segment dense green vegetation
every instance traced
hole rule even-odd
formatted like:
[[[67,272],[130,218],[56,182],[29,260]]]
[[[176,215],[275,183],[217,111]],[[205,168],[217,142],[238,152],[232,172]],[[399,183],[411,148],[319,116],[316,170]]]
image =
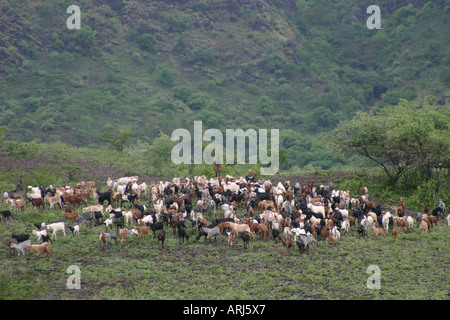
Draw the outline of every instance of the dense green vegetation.
[[[7,126],[6,139],[16,141],[53,142],[57,141],[90,148],[116,148],[103,138],[119,138],[119,131],[126,132],[127,139],[119,148],[136,148],[143,144],[152,145],[155,139],[178,128],[192,129],[193,120],[202,120],[205,128],[277,128],[281,130],[282,147],[288,157],[282,168],[298,171],[304,168],[330,169],[365,165],[361,158],[337,156],[314,143],[314,137],[319,133],[333,129],[341,120],[351,119],[357,112],[396,104],[403,98],[421,103],[426,96],[433,95],[441,103],[449,94],[449,60],[448,21],[450,5],[445,1],[380,1],[382,24],[381,30],[369,30],[366,26],[368,2],[353,1],[169,1],[80,1],[81,15],[81,30],[66,29],[67,9],[72,1],[28,1],[8,0],[0,3],[0,16],[2,23],[0,50],[0,125]]]

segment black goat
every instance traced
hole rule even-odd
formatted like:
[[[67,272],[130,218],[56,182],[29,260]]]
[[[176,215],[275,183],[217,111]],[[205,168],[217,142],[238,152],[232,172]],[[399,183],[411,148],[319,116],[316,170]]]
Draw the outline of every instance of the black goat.
[[[151,230],[152,229],[154,237],[157,235],[155,234],[157,230],[163,230],[164,228],[164,223],[160,221],[161,222],[151,223],[146,223],[146,225],[150,226]]]
[[[29,235],[27,234],[18,235],[12,234],[11,238],[14,239],[16,239],[18,243],[28,240],[29,240]]]
[[[4,219],[9,218],[9,217],[13,218],[10,211],[8,210],[4,210],[6,211],[0,211],[0,213]]]
[[[244,249],[247,250],[250,239],[250,235],[246,232],[242,232],[244,233],[241,233],[241,238],[243,241],[244,245]]]
[[[112,204],[111,203],[111,201],[112,193],[109,191],[102,193],[101,193],[98,191],[96,191],[96,192],[98,196],[98,203],[102,205],[103,205],[105,200],[108,201],[108,205]]]
[[[189,235],[187,233],[185,228],[179,228],[178,231],[179,243],[184,243],[184,242],[185,237],[188,243],[189,238]]]
[[[127,194],[122,196],[122,199],[120,207],[122,207],[124,202],[129,202],[130,204],[130,206],[135,204],[134,203],[135,199],[137,199],[138,195],[136,194]],[[142,213],[145,211],[141,210]]]
[[[357,232],[358,232],[360,236],[364,237],[366,235],[366,231],[363,225],[361,225],[357,228]]]

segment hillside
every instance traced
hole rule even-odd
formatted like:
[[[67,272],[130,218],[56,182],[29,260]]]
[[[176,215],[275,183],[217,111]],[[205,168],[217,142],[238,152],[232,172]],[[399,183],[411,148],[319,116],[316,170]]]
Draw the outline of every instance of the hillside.
[[[168,135],[176,128],[192,129],[194,120],[202,120],[205,128],[278,128],[281,132],[281,143],[288,156],[283,168],[308,166],[325,169],[364,165],[359,158],[339,159],[314,144],[315,134],[333,129],[340,120],[351,119],[356,111],[396,104],[402,98],[420,101],[427,95],[433,95],[443,102],[449,95],[450,68],[448,19],[450,11],[449,1],[380,1],[382,29],[370,31],[366,26],[368,1],[308,1],[304,0],[266,1],[239,0],[201,1],[121,1],[85,0],[78,3],[81,10],[81,30],[69,30],[66,26],[68,1],[26,1],[10,0],[0,3],[0,60],[0,126],[7,126],[6,139],[14,141],[54,142],[61,141],[71,145],[93,148],[111,148],[99,139],[105,131],[116,134],[120,128],[130,133],[125,148],[151,145],[162,133]]]

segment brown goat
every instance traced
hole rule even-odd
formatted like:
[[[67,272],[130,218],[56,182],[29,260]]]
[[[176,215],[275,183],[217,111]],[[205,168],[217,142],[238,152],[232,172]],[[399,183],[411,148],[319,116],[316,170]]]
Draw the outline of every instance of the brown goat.
[[[162,248],[164,248],[165,237],[165,233],[164,230],[160,230],[160,232],[158,234],[158,248],[161,242],[162,244]]]
[[[400,218],[394,217],[394,220],[399,228],[401,227],[406,233],[407,224],[406,220],[402,218]]]
[[[62,215],[62,216],[67,218],[69,222],[74,222],[75,218],[77,218],[78,214],[78,212],[64,212]]]
[[[123,241],[126,240],[126,244],[128,245],[128,229],[119,229],[119,237],[121,245],[122,248],[123,246]]]
[[[375,236],[375,238],[378,239],[378,236],[381,235],[386,236],[386,234],[383,228],[378,228],[374,226],[373,225],[373,229]]]
[[[420,233],[421,230],[424,231],[425,235],[427,233],[428,229],[428,225],[426,221],[424,220],[423,219],[420,223],[419,229],[418,232]]]
[[[391,232],[392,232],[392,236],[396,239],[397,238],[398,230],[398,229],[393,228]]]
[[[330,238],[331,237],[330,230],[329,228],[322,228],[321,231],[321,235],[324,240],[326,240]]]
[[[139,232],[139,237],[141,241],[143,236],[143,235],[148,234],[149,234],[150,240],[151,238],[150,228],[149,226],[143,227],[135,226],[135,228],[133,228]]]
[[[51,242],[45,242],[41,244],[29,245],[28,245],[26,249],[32,251],[36,252],[36,258],[39,258],[42,253],[47,252],[47,257],[50,257],[51,255]]]
[[[268,238],[269,232],[268,228],[266,224],[263,223],[259,225],[259,229],[258,232],[260,233],[263,240],[263,242],[267,242]]]
[[[280,233],[277,237],[277,239],[281,241],[283,244],[286,250],[286,255],[290,254],[289,253],[289,248],[294,248],[293,245],[292,240],[290,239],[285,238],[281,236],[281,234]]]

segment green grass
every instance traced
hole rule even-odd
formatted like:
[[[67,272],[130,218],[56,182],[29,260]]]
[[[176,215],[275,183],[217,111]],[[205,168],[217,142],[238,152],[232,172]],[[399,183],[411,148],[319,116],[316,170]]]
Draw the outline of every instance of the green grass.
[[[160,299],[164,300],[205,299],[284,299],[448,299],[449,287],[448,272],[450,230],[441,220],[437,227],[426,236],[417,233],[417,226],[412,233],[405,234],[402,230],[395,241],[389,236],[376,241],[371,234],[362,240],[354,231],[341,236],[341,243],[335,246],[321,241],[318,248],[313,248],[306,254],[300,255],[298,251],[292,251],[286,257],[281,243],[276,244],[272,241],[265,243],[257,236],[251,241],[248,251],[244,250],[241,240],[234,248],[227,246],[226,238],[218,239],[217,245],[195,240],[196,230],[192,227],[188,228],[191,235],[188,243],[180,245],[170,229],[166,229],[166,248],[159,249],[156,239],[144,239],[141,244],[138,239],[131,239],[128,246],[113,245],[102,252],[98,246],[98,234],[105,230],[104,226],[81,226],[81,236],[59,235],[52,245],[52,257],[37,259],[29,252],[24,256],[10,256],[6,243],[11,233],[32,232],[32,223],[61,221],[61,211],[46,211],[39,214],[28,209],[13,220],[0,222],[0,238],[3,245],[0,250],[0,299]],[[365,286],[369,275],[366,271],[369,265],[378,265],[381,270],[381,290],[370,290]],[[66,283],[69,276],[66,269],[71,265],[79,266],[81,273],[81,289],[67,290]]]

